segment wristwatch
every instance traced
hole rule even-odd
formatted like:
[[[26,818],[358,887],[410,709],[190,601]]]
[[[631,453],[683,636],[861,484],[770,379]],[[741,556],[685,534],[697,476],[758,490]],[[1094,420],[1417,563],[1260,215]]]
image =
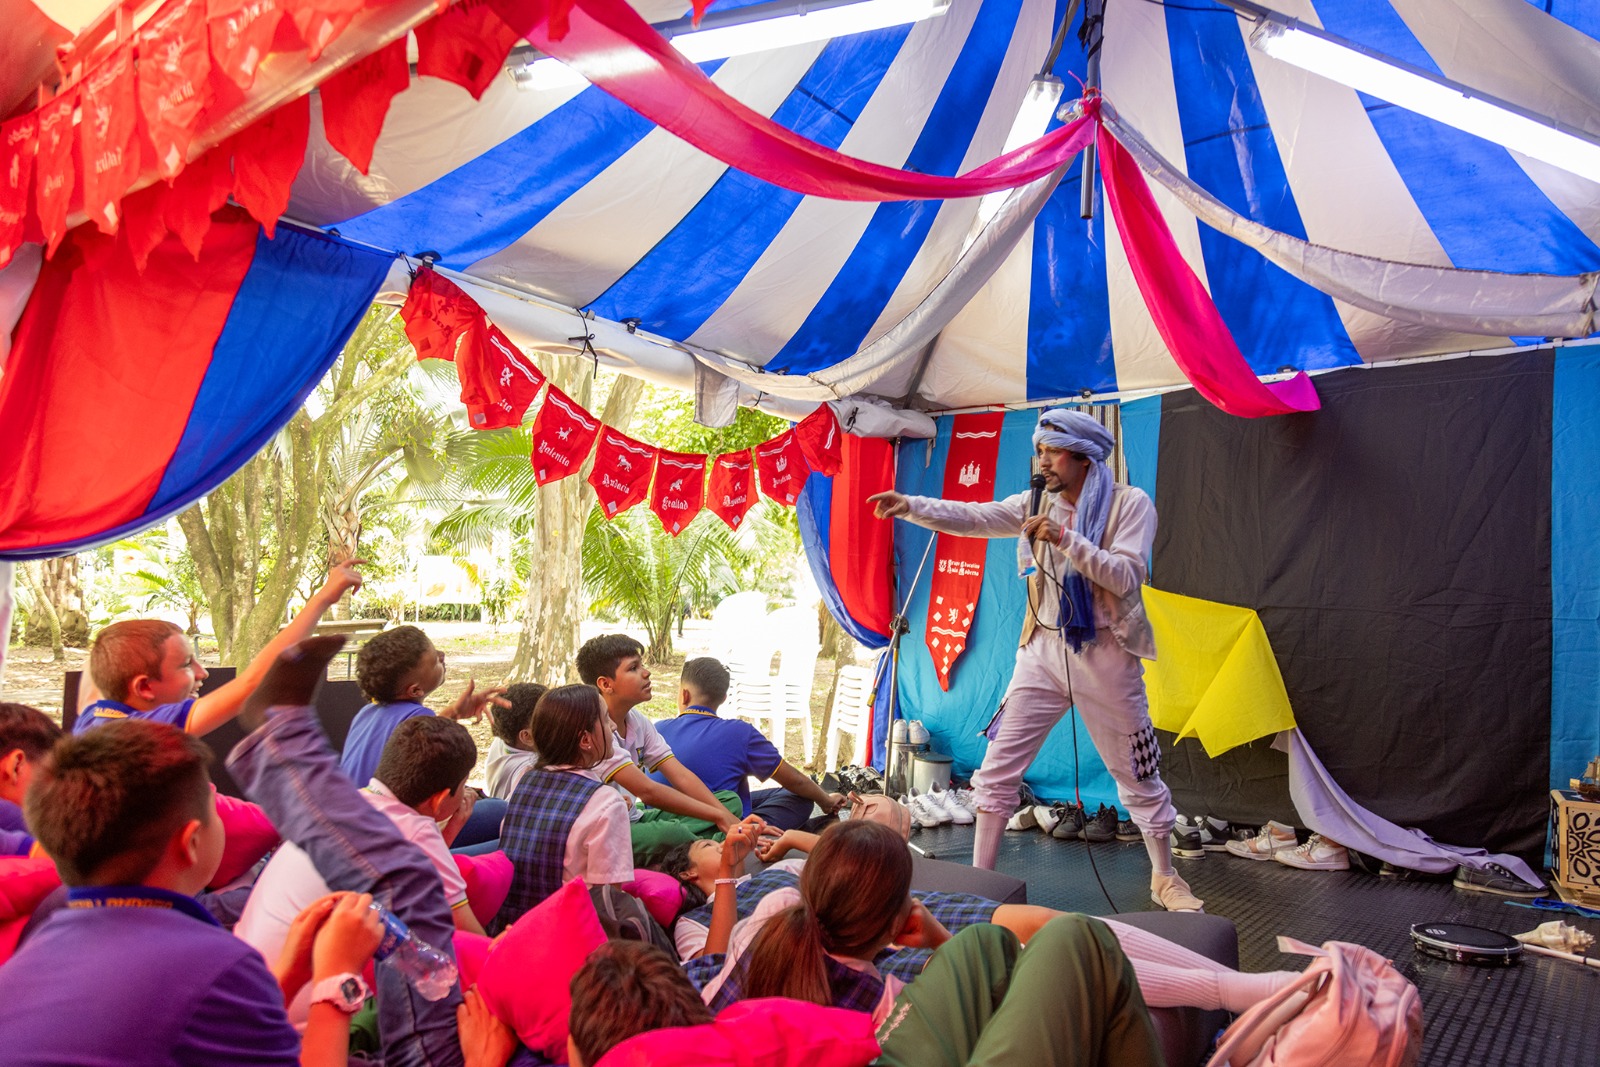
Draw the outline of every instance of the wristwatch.
[[[327,977],[312,986],[310,1004],[328,1003],[347,1015],[353,1014],[361,1008],[370,991],[359,974],[345,973]]]

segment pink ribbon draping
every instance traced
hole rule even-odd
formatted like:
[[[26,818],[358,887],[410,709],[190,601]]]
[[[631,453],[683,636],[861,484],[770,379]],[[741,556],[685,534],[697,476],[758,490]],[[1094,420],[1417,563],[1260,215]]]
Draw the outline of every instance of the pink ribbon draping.
[[[1210,296],[1179,251],[1144,176],[1128,152],[1101,126],[1098,130],[1099,163],[1107,201],[1139,289],[1164,342],[1183,373],[1204,397],[1226,412],[1241,417],[1259,417],[1320,409],[1320,400],[1309,377],[1303,372],[1279,383],[1263,384],[1251,371]]]
[[[817,145],[734,100],[675,50],[623,0],[576,0],[570,9],[567,33],[557,41],[546,19],[548,0],[496,0],[495,11],[535,47],[571,66],[590,81],[647,118],[715,158],[775,185],[805,194],[852,201],[968,198],[1022,186],[1044,177],[1072,159],[1092,139],[1097,101],[1077,120],[957,177],[925,175],[866,162]]]

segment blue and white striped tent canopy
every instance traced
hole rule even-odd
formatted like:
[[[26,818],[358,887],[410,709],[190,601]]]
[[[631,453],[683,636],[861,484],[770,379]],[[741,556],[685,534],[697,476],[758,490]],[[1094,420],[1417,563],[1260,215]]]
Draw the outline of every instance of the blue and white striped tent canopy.
[[[441,264],[487,284],[478,294],[511,335],[540,349],[570,352],[578,320],[563,308],[593,313],[596,344],[622,361],[681,382],[694,366],[721,366],[765,394],[808,401],[858,393],[931,410],[1177,386],[1185,381],[1153,327],[1106,212],[1081,220],[1077,163],[1053,190],[1026,189],[998,208],[991,200],[851,204],[791,193],[724,166],[591,86],[524,91],[504,76],[476,103],[460,87],[420,77],[393,104],[367,178],[314,135],[289,215],[397,253],[438,252]],[[1286,64],[1247,46],[1250,24],[1211,0],[1108,0],[1100,84],[1122,121],[1191,181],[1245,219],[1313,244],[1394,263],[1573,276],[1600,270],[1600,186]],[[703,64],[708,75],[739,100],[820,143],[881,164],[951,175],[1001,154],[1050,46],[1065,0],[954,0],[944,14],[915,24]],[[1600,6],[1583,0],[1274,0],[1269,6],[1386,54],[1600,135]],[[1206,225],[1164,188],[1156,190],[1173,233],[1258,375],[1502,347],[1539,341],[1394,320],[1313,289],[1245,244]],[[1053,68],[1072,100],[1087,63],[1072,32]],[[654,21],[681,15],[681,4],[638,3]],[[1022,139],[1044,132],[1041,114]]]

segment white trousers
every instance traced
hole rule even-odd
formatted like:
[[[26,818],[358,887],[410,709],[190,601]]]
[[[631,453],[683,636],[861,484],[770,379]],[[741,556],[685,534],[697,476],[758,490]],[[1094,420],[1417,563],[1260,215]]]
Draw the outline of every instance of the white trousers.
[[[1172,830],[1176,817],[1169,790],[1159,776],[1159,751],[1150,722],[1141,661],[1122,649],[1104,627],[1095,642],[1076,654],[1057,633],[1039,630],[1018,651],[1013,676],[1002,706],[1000,721],[980,767],[972,779],[979,809],[1009,816],[1018,803],[1020,782],[1052,729],[1074,702],[1101,759],[1117,784],[1120,802],[1144,835],[1165,838]]]

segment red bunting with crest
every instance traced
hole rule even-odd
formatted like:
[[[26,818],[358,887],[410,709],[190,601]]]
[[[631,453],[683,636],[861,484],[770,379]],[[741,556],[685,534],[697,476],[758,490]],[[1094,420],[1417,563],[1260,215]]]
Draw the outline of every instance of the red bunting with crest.
[[[47,243],[47,255],[52,255],[65,235],[68,204],[75,184],[75,167],[73,159],[74,131],[73,119],[79,93],[70,91],[47,104],[37,112],[39,120],[39,144],[36,159],[35,194],[36,212]]]
[[[593,468],[588,479],[599,497],[604,516],[610,520],[645,499],[649,489],[658,449],[606,426],[601,431]]]
[[[84,210],[105,234],[115,233],[120,223],[119,204],[125,192],[138,172],[139,152],[134,136],[137,117],[137,95],[131,49],[121,47],[85,78],[82,99],[82,115],[79,133],[82,164]]]
[[[537,484],[544,485],[575,473],[590,454],[601,426],[600,421],[554,385],[549,384],[543,404],[533,424],[531,461]]]
[[[769,441],[755,447],[754,452],[762,494],[786,506],[794,506],[811,471],[793,429]]]
[[[751,450],[747,450],[717,456],[712,465],[708,489],[710,509],[732,529],[737,532],[756,499]]]
[[[462,339],[481,317],[481,308],[459,286],[425,265],[418,270],[412,281],[401,315],[407,336],[420,360],[434,358],[453,361]]]
[[[702,510],[706,481],[706,456],[702,454],[686,454],[660,449],[657,456],[650,506],[667,532],[676,537]]]
[[[139,36],[138,95],[146,137],[154,150],[157,173],[169,181],[186,166],[188,148],[201,114],[213,95],[209,85],[210,57],[206,42],[205,0],[188,0],[175,6],[166,4],[142,29]]]
[[[246,92],[252,86],[261,61],[271,49],[277,28],[284,12],[278,0],[207,0],[211,56],[217,70]]]
[[[837,473],[842,463],[842,431],[836,415],[831,406],[824,403],[794,427],[794,433],[811,471],[831,477]]]
[[[30,113],[0,125],[0,268],[6,266],[23,242],[24,225],[28,212],[28,198],[38,145],[38,118]]]
[[[925,637],[941,689],[948,691],[953,667],[965,649],[981,592],[987,540],[939,533],[936,547]],[[992,502],[1004,412],[960,414],[953,418],[951,445],[946,463],[943,499],[965,502]]]
[[[468,411],[469,423],[473,429],[487,430],[521,426],[526,411],[546,381],[545,375],[480,311],[478,320],[468,332],[457,354],[457,373],[461,388],[461,399]]]
[[[329,43],[341,34],[368,0],[278,0],[284,7],[307,48],[307,60],[315,63]]]

